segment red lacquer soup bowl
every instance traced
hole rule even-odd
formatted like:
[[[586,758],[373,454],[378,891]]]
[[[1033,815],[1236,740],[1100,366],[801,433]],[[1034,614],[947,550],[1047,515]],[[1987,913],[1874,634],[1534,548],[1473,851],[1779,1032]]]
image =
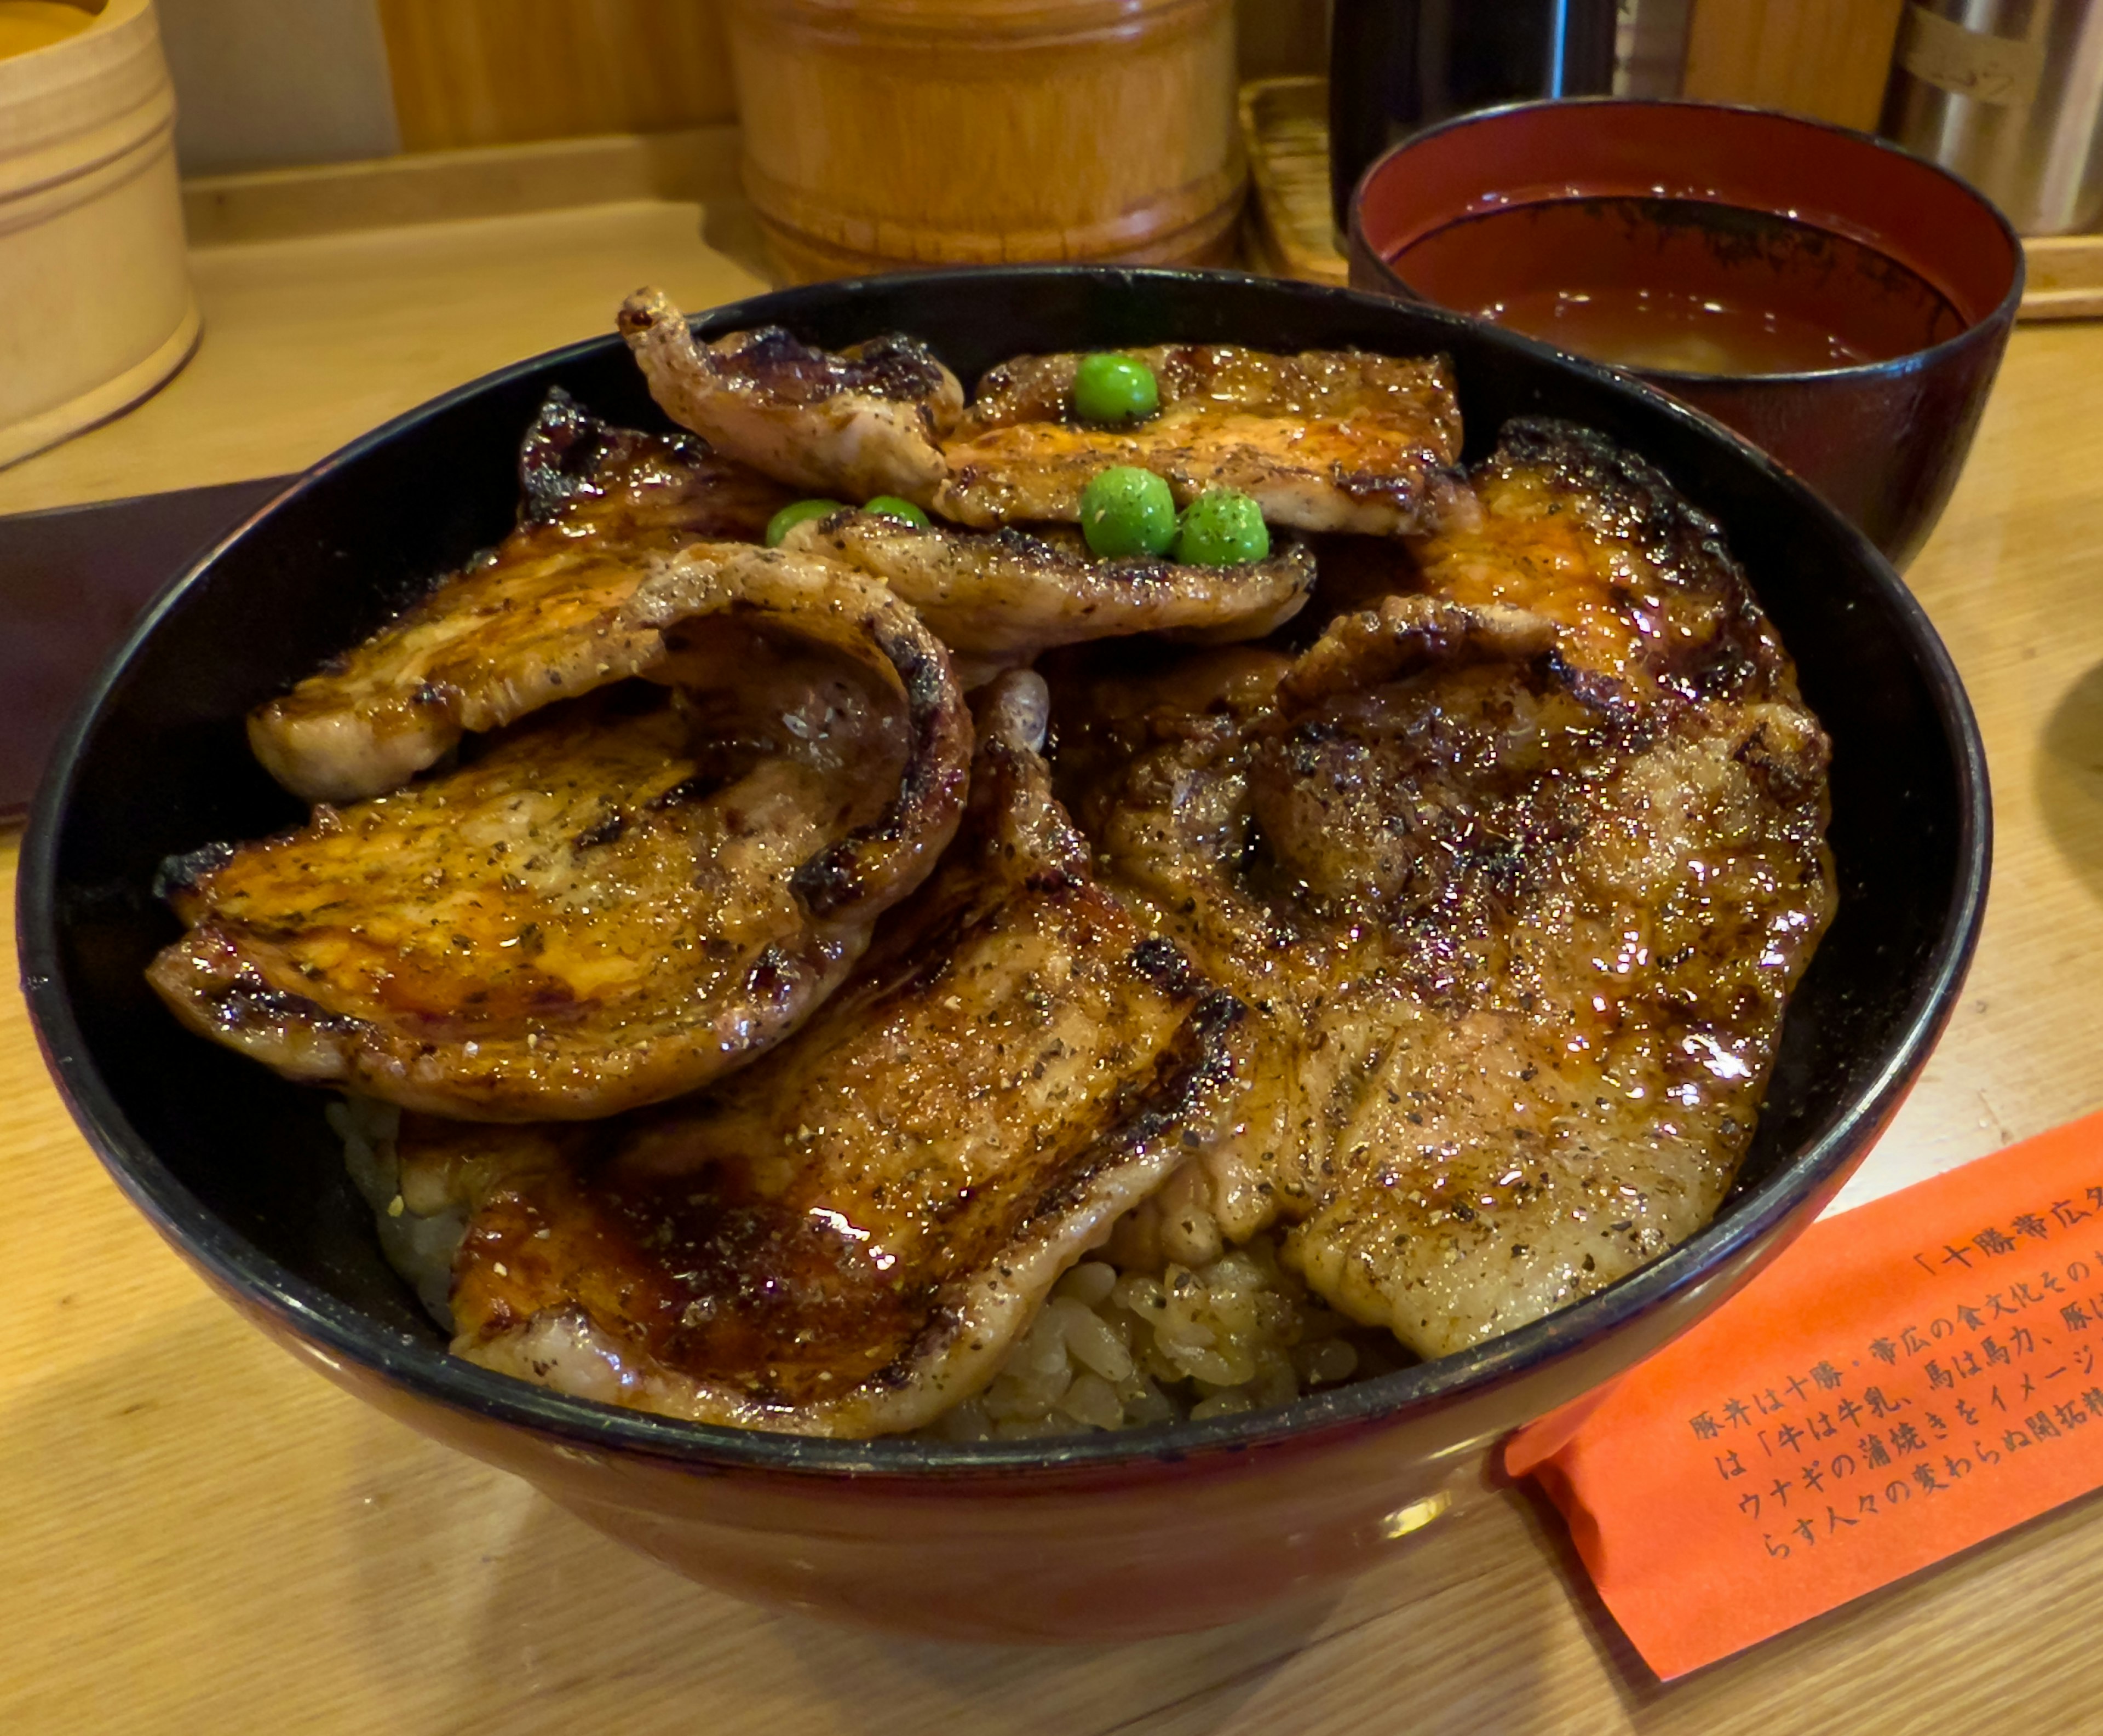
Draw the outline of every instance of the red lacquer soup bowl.
[[[174,583],[106,668],[61,744],[25,841],[19,921],[28,999],[51,1067],[88,1137],[128,1196],[221,1296],[330,1379],[415,1427],[525,1477],[587,1521],[686,1574],[744,1595],[924,1634],[991,1640],[1127,1638],[1221,1623],[1372,1561],[1483,1481],[1496,1445],[1513,1428],[1583,1397],[1715,1307],[1829,1201],[1900,1101],[1951,1008],[1979,922],[1988,862],[1988,797],[1976,729],[1944,649],[1887,562],[1839,514],[1753,449],[1661,394],[1487,326],[1387,299],[1219,274],[1024,268],[816,286],[719,310],[696,322],[705,335],[774,322],[833,347],[897,329],[923,335],[965,380],[1016,353],[1195,340],[1451,354],[1476,457],[1511,415],[1548,414],[1589,424],[1647,457],[1723,525],[1798,662],[1804,692],[1831,732],[1839,911],[1790,1012],[1767,1107],[1741,1183],[1710,1227],[1647,1268],[1577,1305],[1463,1354],[1322,1392],[1279,1410],[1117,1434],[1009,1444],[819,1441],[685,1424],[576,1400],[456,1361],[383,1258],[315,1097],[177,1029],[141,974],[176,926],[150,892],[157,864],[202,839],[262,836],[302,817],[245,748],[244,713],[385,618],[415,586],[498,539],[514,519],[518,438],[552,384],[613,420],[663,426],[617,339],[585,344],[512,367],[394,422],[316,468]]]
[[[1714,415],[1812,483],[1902,568],[1916,554],[1947,502],[1972,438],[2021,299],[2024,264],[2020,241],[1993,205],[1950,172],[1868,135],[1772,112],[1695,103],[1603,99],[1522,104],[1462,118],[1406,140],[1367,169],[1351,204],[1352,285],[1478,315],[1628,371]]]

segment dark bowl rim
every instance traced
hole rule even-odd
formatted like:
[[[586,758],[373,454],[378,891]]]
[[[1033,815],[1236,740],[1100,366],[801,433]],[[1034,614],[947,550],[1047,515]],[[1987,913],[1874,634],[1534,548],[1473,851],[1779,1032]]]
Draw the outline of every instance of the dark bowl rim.
[[[88,1057],[65,992],[56,935],[57,842],[82,747],[137,655],[187,590],[233,544],[294,498],[414,426],[471,397],[620,344],[614,334],[585,340],[509,365],[408,410],[317,463],[193,561],[149,604],[80,699],[47,766],[22,841],[16,915],[22,988],[47,1064],[77,1123],[123,1192],[216,1289],[277,1318],[325,1365],[345,1357],[420,1399],[599,1452],[616,1451],[691,1467],[880,1480],[910,1487],[983,1473],[1137,1472],[1304,1442],[1489,1390],[1655,1310],[1758,1241],[1859,1156],[1904,1095],[1953,1010],[1978,935],[1990,864],[1991,816],[1983,743],[1954,664],[1920,605],[1868,539],[1792,474],[1705,414],[1626,375],[1449,310],[1342,288],[1221,272],[1132,267],[1007,266],[832,282],[763,294],[691,316],[698,330],[721,332],[767,322],[794,326],[802,309],[851,299],[873,284],[897,294],[963,276],[994,287],[1056,277],[1118,283],[1256,282],[1285,297],[1450,327],[1633,395],[1702,438],[1723,441],[1853,547],[1904,625],[1952,748],[1960,806],[1956,892],[1927,975],[1879,1072],[1837,1115],[1724,1218],[1593,1296],[1456,1355],[1300,1397],[1286,1406],[1126,1432],[970,1444],[909,1439],[834,1440],[687,1422],[578,1399],[473,1365],[407,1332],[387,1328],[295,1273],[227,1226],[164,1166],[122,1113]]]
[[[2001,230],[2014,262],[2009,287],[1992,309],[1941,342],[1893,357],[1842,367],[1752,375],[1647,368],[1619,371],[1644,381],[1714,388],[1852,384],[1924,370],[2012,322],[2026,286],[2027,255],[2020,234],[1998,206],[1969,180],[1945,166],[1876,134],[1759,105],[1688,99],[1600,95],[1520,100],[1468,112],[1425,127],[1392,146],[1369,163],[1355,184],[1348,206],[1348,240],[1408,301],[1443,309],[1406,282],[1390,260],[1372,244],[1363,227],[1363,207],[1368,184],[1385,165],[1434,136],[1541,110],[1574,108],[1679,110],[1729,113],[1834,135],[1874,149],[1943,179],[1972,199]],[[1776,216],[1785,215],[1725,200],[1703,201],[1688,195],[1687,202],[1709,203]],[[1439,229],[1487,213],[1462,211],[1443,220]],[[1811,228],[1844,233],[1824,224],[1790,218]],[[1874,246],[1858,233],[1845,238]],[[1560,354],[1576,354],[1551,344]]]

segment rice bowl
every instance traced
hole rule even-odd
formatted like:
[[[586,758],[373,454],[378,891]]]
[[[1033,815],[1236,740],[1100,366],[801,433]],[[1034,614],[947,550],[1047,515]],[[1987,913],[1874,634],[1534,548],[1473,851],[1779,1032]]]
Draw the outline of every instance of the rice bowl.
[[[144,620],[97,685],[56,756],[23,853],[23,967],[33,1018],[73,1112],[127,1191],[212,1286],[279,1342],[361,1396],[463,1450],[529,1476],[554,1499],[682,1571],[749,1595],[921,1633],[1003,1640],[1132,1636],[1226,1621],[1392,1547],[1386,1516],[1434,1494],[1476,1488],[1504,1432],[1627,1368],[1721,1299],[1810,1220],[1866,1148],[1923,1062],[1959,984],[1983,902],[1990,826],[1976,730],[1940,643],[1889,568],[1830,510],[1749,449],[1687,411],[1609,375],[1465,322],[1338,292],[1234,277],[1037,269],[894,279],[803,290],[714,317],[716,330],[778,320],[833,343],[900,326],[942,333],[967,368],[1029,347],[1136,344],[1184,334],[1277,345],[1352,343],[1458,357],[1475,421],[1532,411],[1581,419],[1647,453],[1724,522],[1797,655],[1806,689],[1836,741],[1834,844],[1842,871],[1841,909],[1793,1008],[1761,1134],[1737,1191],[1709,1228],[1623,1283],[1509,1336],[1437,1361],[1318,1387],[1278,1406],[1061,1437],[816,1441],[669,1422],[518,1385],[447,1356],[438,1330],[383,1261],[368,1207],[341,1176],[345,1148],[310,1097],[166,1032],[138,980],[167,929],[143,888],[159,859],[202,836],[256,834],[282,822],[283,797],[259,774],[233,774],[241,716],[389,607],[392,585],[459,560],[508,518],[514,488],[507,444],[553,383],[610,414],[648,423],[610,342],[579,346],[465,388],[359,443],[313,473],[198,566]],[[1114,1386],[1090,1273],[1068,1294],[1064,1398],[1088,1374]],[[1159,1275],[1120,1271],[1133,1321],[1125,1352],[1143,1359],[1139,1281]],[[1194,1276],[1220,1265],[1198,1225],[1176,1262]],[[1046,1386],[1017,1392],[1008,1417],[1026,1432]],[[1219,1290],[1238,1299],[1262,1294],[1238,1264]],[[1018,1580],[1011,1562],[1026,1551],[1036,1570]]]

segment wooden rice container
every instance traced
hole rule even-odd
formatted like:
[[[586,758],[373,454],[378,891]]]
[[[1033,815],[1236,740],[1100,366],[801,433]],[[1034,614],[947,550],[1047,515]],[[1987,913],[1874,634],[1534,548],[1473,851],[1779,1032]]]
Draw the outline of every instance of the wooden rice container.
[[[1096,260],[1182,264],[1225,263],[1233,258],[1246,174],[1235,120],[1236,77],[1232,0],[731,0],[727,17],[745,145],[744,180],[780,273],[793,282],[920,265]]]
[[[0,60],[0,464],[28,455],[122,410],[160,384],[185,360],[197,341],[199,320],[188,275],[173,141],[174,100],[151,0],[109,0],[89,29],[53,45]]]

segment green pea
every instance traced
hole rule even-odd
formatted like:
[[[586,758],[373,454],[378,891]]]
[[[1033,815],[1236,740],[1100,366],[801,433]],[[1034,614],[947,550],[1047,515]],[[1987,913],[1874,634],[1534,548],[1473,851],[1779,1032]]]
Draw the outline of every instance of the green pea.
[[[900,497],[880,495],[865,502],[862,508],[863,512],[889,517],[921,528],[928,528],[930,522],[926,513],[915,504]]]
[[[1158,384],[1152,371],[1142,362],[1115,354],[1094,353],[1083,357],[1077,368],[1073,393],[1074,413],[1082,421],[1112,424],[1136,422],[1157,415],[1160,406]]]
[[[1212,489],[1200,494],[1186,508],[1173,548],[1173,558],[1182,563],[1214,566],[1235,565],[1260,560],[1269,553],[1269,540],[1259,504],[1249,495],[1234,490]]]
[[[792,529],[801,523],[845,509],[844,502],[815,498],[796,501],[780,509],[769,521],[763,534],[765,546],[776,548]]]
[[[1118,466],[1100,471],[1085,486],[1080,500],[1080,525],[1088,547],[1097,555],[1113,558],[1141,555],[1157,556],[1166,552],[1176,536],[1176,514],[1167,483],[1154,473],[1135,467]]]

